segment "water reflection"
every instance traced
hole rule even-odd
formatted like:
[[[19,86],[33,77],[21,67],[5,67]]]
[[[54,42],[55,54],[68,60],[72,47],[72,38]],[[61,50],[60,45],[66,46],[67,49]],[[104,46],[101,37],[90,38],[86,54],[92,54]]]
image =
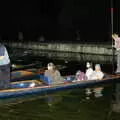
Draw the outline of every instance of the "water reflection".
[[[46,102],[47,104],[50,112],[54,111],[52,110],[55,109],[58,103],[59,104],[62,100],[62,96],[60,95],[46,95],[44,99],[45,100],[45,104]]]
[[[35,56],[39,56],[46,57],[54,59],[64,60],[68,61],[66,60],[71,61],[76,61],[74,60],[79,61],[90,61],[99,62],[97,61],[104,63],[108,63],[106,62],[112,63],[112,61],[111,56],[99,55],[87,54],[73,53],[59,52],[54,52],[40,51],[32,51],[32,54]]]
[[[91,120],[103,120],[107,119],[112,118],[113,114],[111,114],[110,110],[110,106],[111,96],[107,91],[111,92],[111,86],[107,86],[103,87],[99,86],[95,86],[97,87],[78,89],[73,89],[64,91],[60,91],[55,93],[47,94],[42,95],[28,96],[21,98],[11,99],[11,101],[10,102],[6,101],[9,103],[4,105],[2,104],[6,102],[3,100],[4,102],[1,102],[0,111],[1,109],[1,119],[4,120],[8,119],[11,120],[12,120],[14,116],[17,119],[15,120],[22,119],[30,119],[34,120],[41,119],[50,120],[54,119],[61,120],[76,120],[80,119]],[[90,100],[85,98],[89,96]],[[105,91],[106,93],[108,95],[105,95]],[[4,113],[2,112],[3,110],[4,112]]]
[[[112,56],[106,55],[102,55],[86,54],[75,53],[65,52],[56,52],[48,51],[32,50],[16,49],[14,50],[10,50],[10,55],[11,57],[18,56],[24,57],[27,56],[31,56],[44,57],[61,60],[70,61],[91,61],[96,62],[109,63],[107,62],[112,63],[113,58],[112,60],[111,57]],[[115,60],[116,62],[116,59]]]
[[[120,113],[120,83],[117,83],[115,86],[115,91],[113,95],[112,107],[112,111],[119,113],[118,112]]]
[[[85,91],[86,95],[86,99],[91,99],[91,95],[93,97],[94,96],[96,98],[102,97],[103,96],[103,92],[102,94],[104,88],[102,87],[98,87],[94,88],[86,88]]]
[[[21,104],[38,100],[42,99],[47,104],[50,109],[56,107],[54,106],[62,102],[63,102],[67,101],[65,102],[75,101],[79,101],[79,103],[82,103],[88,101],[88,96],[90,101],[91,98],[91,100],[95,100],[92,98],[98,98],[103,96],[103,92],[102,94],[104,88],[102,87],[93,87],[95,88],[75,89],[69,90],[57,92],[57,93],[46,94],[46,92],[44,95],[44,93],[41,95],[37,94],[39,95],[28,95],[19,97],[11,98],[4,99],[0,99],[0,106],[6,105],[11,106],[19,104]]]

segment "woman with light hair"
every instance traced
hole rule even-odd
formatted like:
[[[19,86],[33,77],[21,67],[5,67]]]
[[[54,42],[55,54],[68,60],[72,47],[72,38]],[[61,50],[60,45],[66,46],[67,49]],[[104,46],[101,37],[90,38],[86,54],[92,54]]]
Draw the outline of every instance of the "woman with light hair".
[[[100,64],[96,64],[95,67],[95,69],[91,76],[91,80],[99,80],[103,79],[104,75],[104,74],[101,69]]]

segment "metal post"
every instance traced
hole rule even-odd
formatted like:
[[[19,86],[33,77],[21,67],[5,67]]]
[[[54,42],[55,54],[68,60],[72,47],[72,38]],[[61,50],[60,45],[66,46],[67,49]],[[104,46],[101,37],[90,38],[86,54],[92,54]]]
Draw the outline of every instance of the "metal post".
[[[114,30],[113,26],[114,28],[113,23],[114,25],[113,21],[114,23],[113,19],[114,21],[113,16],[114,18],[113,12],[114,8],[113,7],[113,0],[111,0],[111,10],[110,8],[111,12],[111,33],[112,35],[114,31],[113,28]],[[112,38],[112,44],[114,42]]]
[[[113,60],[112,64],[113,68],[113,74],[114,72],[114,67],[115,55],[113,45],[114,45],[114,41],[112,37],[112,35],[114,32],[114,14],[113,13],[114,9],[113,4],[113,0],[110,0],[110,8],[111,22],[111,34],[112,42],[112,46],[113,58],[112,56]]]

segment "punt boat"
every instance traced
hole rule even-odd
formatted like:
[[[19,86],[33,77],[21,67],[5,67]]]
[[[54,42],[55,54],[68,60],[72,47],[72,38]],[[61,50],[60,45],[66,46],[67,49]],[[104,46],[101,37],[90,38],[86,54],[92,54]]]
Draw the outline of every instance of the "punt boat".
[[[13,82],[18,81],[29,80],[27,79],[31,80],[29,79],[35,79],[36,78],[36,74],[37,75],[44,73],[44,72],[46,68],[44,66],[43,68],[37,69],[35,68],[23,70],[12,71],[11,73],[11,77],[10,81]]]
[[[61,90],[63,90],[77,88],[88,87],[96,85],[109,83],[114,82],[118,82],[120,79],[120,75],[106,75],[106,77],[104,79],[100,80],[91,80],[77,81],[75,80],[75,76],[73,75],[69,76],[65,76],[64,79],[64,81],[60,83],[52,84],[52,82],[42,74],[36,74],[35,79],[29,80],[25,80],[16,82],[12,82],[10,83],[10,87],[8,89],[4,90],[0,90],[0,98],[6,98],[22,96],[26,95],[35,94],[41,94],[53,92]]]

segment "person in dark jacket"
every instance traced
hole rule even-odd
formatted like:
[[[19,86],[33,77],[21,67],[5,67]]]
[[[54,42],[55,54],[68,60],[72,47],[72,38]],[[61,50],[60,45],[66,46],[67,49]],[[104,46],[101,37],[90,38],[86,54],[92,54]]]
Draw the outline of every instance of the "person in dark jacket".
[[[9,87],[10,77],[10,61],[8,53],[6,47],[4,45],[0,44],[0,89],[7,89]]]

